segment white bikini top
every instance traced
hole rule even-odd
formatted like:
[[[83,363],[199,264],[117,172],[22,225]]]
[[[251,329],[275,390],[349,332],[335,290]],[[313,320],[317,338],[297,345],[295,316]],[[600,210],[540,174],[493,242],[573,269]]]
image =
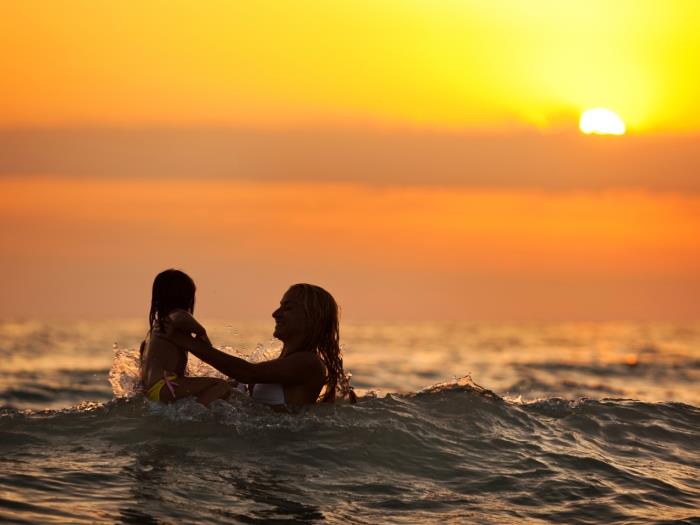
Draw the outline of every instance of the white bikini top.
[[[286,403],[283,386],[280,384],[272,384],[256,383],[254,386],[251,396],[255,401],[270,405],[285,405]]]

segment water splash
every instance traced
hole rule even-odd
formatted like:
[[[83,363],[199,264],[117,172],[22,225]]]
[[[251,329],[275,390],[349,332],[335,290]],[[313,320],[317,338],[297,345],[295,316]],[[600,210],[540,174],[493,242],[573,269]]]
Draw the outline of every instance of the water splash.
[[[114,355],[109,375],[109,381],[115,398],[129,398],[143,394],[140,377],[140,351],[136,348],[120,348],[116,342],[113,346]],[[280,344],[272,340],[266,345],[258,343],[252,355],[246,356],[241,352],[229,346],[218,347],[221,351],[237,357],[245,358],[251,362],[257,363],[278,357],[280,350]],[[226,376],[193,355],[189,353],[186,374],[191,377],[209,377],[228,378]]]
[[[474,393],[484,397],[500,401],[504,401],[502,398],[492,391],[485,388],[474,382],[470,374],[463,375],[464,376],[447,381],[437,383],[422,389],[417,392],[413,395],[431,394],[454,390]]]
[[[109,374],[109,380],[115,398],[128,398],[142,394],[142,388],[140,378],[140,350],[133,348],[120,348],[116,342],[113,346],[114,354],[112,365]]]

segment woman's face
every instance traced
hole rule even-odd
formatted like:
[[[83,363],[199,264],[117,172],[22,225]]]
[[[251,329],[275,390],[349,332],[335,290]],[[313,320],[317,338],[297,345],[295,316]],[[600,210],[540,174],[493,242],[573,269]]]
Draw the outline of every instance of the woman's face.
[[[299,290],[293,289],[286,292],[280,302],[280,307],[271,314],[275,320],[275,329],[273,335],[278,339],[284,342],[303,337],[306,333],[308,325],[308,321]]]

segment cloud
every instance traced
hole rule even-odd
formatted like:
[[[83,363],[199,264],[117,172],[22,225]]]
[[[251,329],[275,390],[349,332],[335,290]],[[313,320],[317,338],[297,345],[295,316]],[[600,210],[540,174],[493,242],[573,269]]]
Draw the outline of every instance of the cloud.
[[[492,133],[328,128],[273,130],[194,128],[81,128],[59,129],[5,129],[0,132],[0,175],[54,175],[106,178],[209,178],[245,181],[304,182],[347,182],[383,185],[441,185],[486,188],[561,190],[597,190],[609,188],[630,188],[667,191],[695,192],[700,189],[698,135],[630,135],[622,137],[590,137],[571,132],[559,133],[520,132]]]

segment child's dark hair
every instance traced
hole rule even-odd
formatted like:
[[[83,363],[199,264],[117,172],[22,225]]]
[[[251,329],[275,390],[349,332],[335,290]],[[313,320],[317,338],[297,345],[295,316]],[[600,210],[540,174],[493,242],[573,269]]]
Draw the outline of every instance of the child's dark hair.
[[[156,276],[153,283],[151,304],[149,316],[149,329],[153,329],[154,323],[158,320],[163,319],[174,310],[179,309],[194,311],[195,297],[196,288],[193,280],[185,273],[179,270],[173,269],[167,269]]]

